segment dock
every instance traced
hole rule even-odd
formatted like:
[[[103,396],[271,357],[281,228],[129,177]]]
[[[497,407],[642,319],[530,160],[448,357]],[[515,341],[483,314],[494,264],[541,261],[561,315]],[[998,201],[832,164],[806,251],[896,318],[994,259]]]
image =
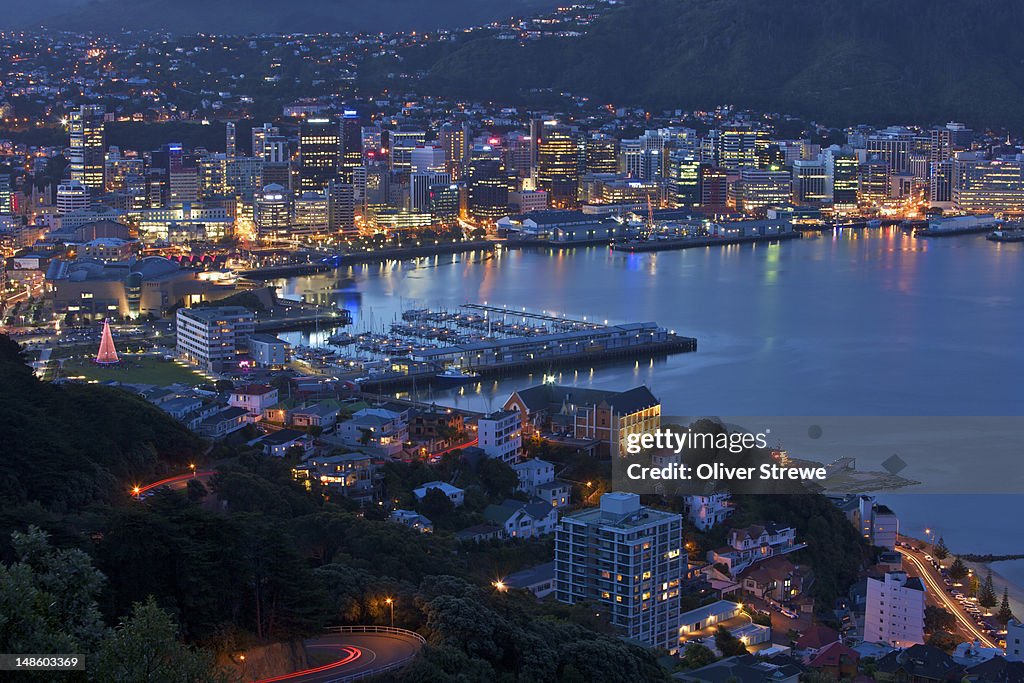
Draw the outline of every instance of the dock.
[[[784,232],[778,234],[764,235],[710,236],[688,237],[679,237],[642,241],[634,241],[613,244],[611,248],[615,251],[635,253],[652,252],[727,245],[768,242],[776,242],[800,238],[799,232]]]

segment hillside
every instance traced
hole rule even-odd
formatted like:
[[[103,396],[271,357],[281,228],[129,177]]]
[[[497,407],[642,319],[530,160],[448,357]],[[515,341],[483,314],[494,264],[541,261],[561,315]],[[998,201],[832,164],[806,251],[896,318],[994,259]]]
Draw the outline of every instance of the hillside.
[[[530,13],[555,6],[554,0],[433,0],[429,2],[414,0],[377,0],[370,2],[355,0],[296,0],[286,3],[269,0],[180,0],[171,4],[161,0],[89,0],[68,11],[69,0],[64,0],[48,12],[37,6],[24,16],[8,17],[10,22],[18,21],[20,25],[44,23],[47,27],[68,30],[160,29],[183,33],[209,32],[217,33],[389,31],[465,26],[512,14]]]
[[[586,36],[578,39],[533,41],[524,46],[488,38],[465,43],[432,63],[425,89],[470,97],[521,97],[534,87],[562,88],[603,101],[661,108],[703,108],[727,102],[760,110],[801,114],[836,125],[863,122],[964,120],[972,124],[1017,125],[1024,111],[1024,70],[1020,69],[1024,50],[1013,35],[1024,18],[1024,5],[1012,0],[961,3],[950,0],[907,0],[899,4],[881,0],[635,0],[595,22]]]

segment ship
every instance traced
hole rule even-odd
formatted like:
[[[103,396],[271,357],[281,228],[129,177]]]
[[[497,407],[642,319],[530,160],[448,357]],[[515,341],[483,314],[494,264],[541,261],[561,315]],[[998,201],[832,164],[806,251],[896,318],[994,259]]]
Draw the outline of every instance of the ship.
[[[465,370],[454,366],[450,366],[443,371],[437,374],[436,378],[440,384],[457,385],[471,382],[479,378],[480,374],[471,370]]]

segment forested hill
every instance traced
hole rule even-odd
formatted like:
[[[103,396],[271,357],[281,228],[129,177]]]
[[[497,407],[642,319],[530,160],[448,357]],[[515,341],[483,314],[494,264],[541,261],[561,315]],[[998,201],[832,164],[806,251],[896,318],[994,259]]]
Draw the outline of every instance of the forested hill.
[[[987,0],[969,3],[940,0],[632,0],[596,21],[582,38],[533,40],[524,44],[492,37],[467,41],[431,62],[424,92],[506,99],[525,96],[530,89],[552,87],[618,104],[646,105],[652,108],[704,108],[727,102],[757,110],[798,114],[836,125],[869,122],[965,120],[970,124],[1019,126],[1024,115],[1024,45],[1015,36],[1024,20],[1024,5],[1016,0]]]
[[[11,515],[17,507],[35,503],[57,514],[79,509],[90,503],[123,498],[133,482],[148,481],[165,467],[180,471],[200,454],[201,443],[185,427],[145,401],[120,390],[96,385],[54,385],[37,380],[21,355],[19,344],[0,334],[0,433],[4,436],[0,452],[0,509]]]

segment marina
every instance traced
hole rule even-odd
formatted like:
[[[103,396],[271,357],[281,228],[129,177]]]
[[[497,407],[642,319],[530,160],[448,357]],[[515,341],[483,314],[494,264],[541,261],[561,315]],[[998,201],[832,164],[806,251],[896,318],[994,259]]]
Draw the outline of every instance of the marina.
[[[617,325],[467,302],[453,310],[422,308],[406,310],[388,331],[336,332],[327,338],[328,348],[299,347],[295,351],[296,358],[323,372],[335,371],[367,389],[398,388],[418,382],[426,384],[458,385],[486,377],[553,368],[583,360],[590,363],[696,351],[697,339],[678,335],[654,322],[636,322]]]

